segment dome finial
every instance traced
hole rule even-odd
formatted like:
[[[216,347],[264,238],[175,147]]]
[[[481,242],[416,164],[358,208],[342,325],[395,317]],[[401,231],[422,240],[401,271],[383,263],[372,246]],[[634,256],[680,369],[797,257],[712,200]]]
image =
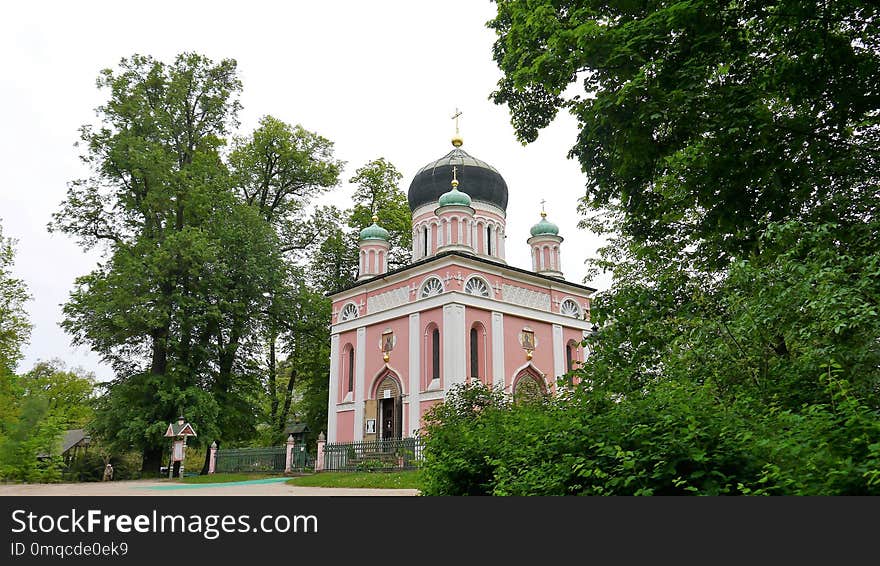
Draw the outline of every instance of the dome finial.
[[[452,117],[455,121],[455,133],[451,141],[453,146],[457,148],[463,144],[463,140],[459,133],[459,118],[462,114],[462,113],[457,107]]]
[[[541,199],[540,204],[541,202],[541,212],[540,214],[542,218],[546,218],[547,215],[545,209],[545,205],[546,201],[545,199]]]
[[[458,206],[470,206],[472,202],[471,197],[466,193],[458,190],[459,181],[457,179],[457,166],[453,166],[452,170],[453,174],[453,178],[451,182],[452,189],[439,197],[438,202],[440,207],[453,205]]]
[[[359,238],[360,241],[367,240],[376,240],[376,239],[388,241],[390,235],[388,231],[377,224],[379,219],[377,214],[372,214],[372,220],[373,224],[360,231]]]

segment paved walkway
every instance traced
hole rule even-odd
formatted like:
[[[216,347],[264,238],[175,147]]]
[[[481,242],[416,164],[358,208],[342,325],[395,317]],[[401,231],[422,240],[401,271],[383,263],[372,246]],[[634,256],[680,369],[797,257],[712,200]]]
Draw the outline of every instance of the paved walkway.
[[[291,496],[416,496],[420,491],[413,489],[369,489],[304,487],[285,484],[286,478],[269,478],[238,482],[207,484],[182,484],[166,480],[142,480],[77,483],[0,485],[0,496],[56,496],[60,495],[73,496],[112,496],[116,495],[135,496],[198,496],[213,495],[236,496],[264,496],[268,495]]]

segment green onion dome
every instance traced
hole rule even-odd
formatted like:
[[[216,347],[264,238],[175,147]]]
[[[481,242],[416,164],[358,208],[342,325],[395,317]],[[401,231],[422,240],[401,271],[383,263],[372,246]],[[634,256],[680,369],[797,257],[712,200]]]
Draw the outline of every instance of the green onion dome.
[[[378,218],[375,214],[372,218],[373,222],[371,225],[365,228],[360,232],[359,237],[361,241],[370,239],[388,241],[390,235],[388,231],[377,224]]]
[[[453,181],[453,188],[449,191],[440,196],[438,201],[440,206],[471,206],[472,199],[469,195],[457,189],[458,181]]]
[[[546,220],[546,212],[541,212],[541,220],[531,228],[530,232],[532,236],[549,235],[558,236],[559,230],[558,226]]]

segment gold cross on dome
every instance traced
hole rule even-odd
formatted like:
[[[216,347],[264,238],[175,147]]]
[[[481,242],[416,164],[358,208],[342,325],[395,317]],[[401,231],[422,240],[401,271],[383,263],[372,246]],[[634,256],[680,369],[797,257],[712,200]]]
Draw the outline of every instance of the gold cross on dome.
[[[457,166],[453,166],[453,180],[456,181],[457,181]]]
[[[542,212],[545,212],[545,205],[546,201],[545,199],[541,199],[540,203],[542,207]]]

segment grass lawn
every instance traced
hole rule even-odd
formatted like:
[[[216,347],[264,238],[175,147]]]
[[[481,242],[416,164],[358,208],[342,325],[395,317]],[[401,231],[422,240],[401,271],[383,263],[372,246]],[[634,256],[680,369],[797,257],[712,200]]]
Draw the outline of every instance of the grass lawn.
[[[310,487],[370,488],[409,489],[420,489],[420,473],[417,469],[412,471],[388,472],[324,472],[297,477],[290,479],[286,483],[292,485]]]
[[[272,478],[273,477],[282,477],[278,474],[242,473],[219,473],[215,474],[194,476],[187,476],[179,480],[181,483],[192,484],[219,483],[234,482]]]

